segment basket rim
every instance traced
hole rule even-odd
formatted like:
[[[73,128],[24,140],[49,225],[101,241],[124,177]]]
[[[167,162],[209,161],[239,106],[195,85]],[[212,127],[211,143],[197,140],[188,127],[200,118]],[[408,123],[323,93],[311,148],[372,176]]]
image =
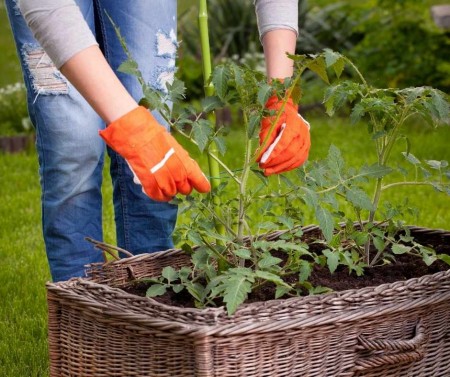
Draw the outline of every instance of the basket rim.
[[[158,258],[162,255],[166,256],[170,256],[174,254],[178,254],[184,251],[178,248],[172,248],[165,250],[156,252],[139,254],[129,257],[122,258],[119,260],[112,260],[106,263],[101,262],[93,263],[86,265],[89,274],[89,269],[98,267],[125,264],[129,264],[130,262],[150,260],[153,259]],[[437,228],[430,228],[413,225],[404,225],[412,231],[420,233],[428,233],[450,238],[450,230],[448,230]],[[305,233],[321,230],[319,226],[315,224],[311,224],[306,226],[298,226]],[[269,239],[276,238],[288,231],[289,230],[281,230],[268,233],[261,236]],[[346,223],[342,223],[338,226],[344,227]],[[359,223],[355,223],[354,226],[359,226]],[[194,246],[194,251],[199,246]]]
[[[48,282],[46,286],[53,299],[69,300],[72,305],[79,305],[85,309],[127,319],[127,323],[135,323],[139,326],[159,327],[180,333],[205,336],[214,334],[218,335],[273,331],[273,322],[281,329],[304,327],[321,324],[354,321],[364,318],[378,316],[426,305],[433,305],[450,300],[450,268],[448,270],[400,281],[361,288],[337,291],[311,296],[304,296],[242,304],[232,316],[228,316],[224,307],[199,309],[195,308],[184,308],[161,303],[151,298],[137,296],[106,284],[101,284],[85,278],[74,278],[67,281],[54,283]],[[168,251],[158,253],[139,255],[110,263],[125,263],[143,258],[156,258],[161,255],[168,256]],[[450,237],[450,231],[411,226],[416,232],[429,232]],[[393,293],[401,295],[404,299],[391,301]],[[171,255],[185,253],[180,249],[171,249]],[[423,289],[428,289],[426,295],[417,295]],[[315,230],[317,226],[303,228],[309,231]],[[154,318],[155,313],[161,314],[158,318]]]
[[[450,270],[426,276],[427,282],[415,282],[416,278],[405,281],[365,288],[334,292],[311,296],[303,296],[245,304],[241,305],[232,316],[228,316],[224,307],[199,309],[195,308],[183,308],[161,303],[151,298],[136,296],[119,289],[77,278],[64,283],[47,283],[47,290],[59,298],[71,300],[71,305],[92,309],[92,314],[104,313],[110,317],[127,318],[126,323],[161,328],[183,334],[202,335],[236,335],[242,333],[260,333],[272,331],[274,321],[281,330],[357,321],[368,318],[382,317],[404,311],[406,309],[411,310],[424,306],[437,305],[443,302],[450,302]],[[392,302],[393,295],[389,303],[380,303],[371,306],[343,307],[352,302],[355,294],[364,296],[369,300],[389,289],[393,291],[404,291],[407,284],[424,283],[436,287],[440,282],[447,283],[443,292],[435,293],[423,298],[411,299],[407,302]],[[112,300],[101,304],[97,299],[105,293],[110,297],[121,297],[122,304]],[[295,312],[299,305],[305,308],[302,313]],[[315,306],[319,309],[318,313],[307,309]],[[283,315],[274,316],[269,315],[275,311]],[[161,317],[153,318],[156,310]],[[136,302],[141,305],[129,305]],[[323,310],[326,306],[330,310]]]

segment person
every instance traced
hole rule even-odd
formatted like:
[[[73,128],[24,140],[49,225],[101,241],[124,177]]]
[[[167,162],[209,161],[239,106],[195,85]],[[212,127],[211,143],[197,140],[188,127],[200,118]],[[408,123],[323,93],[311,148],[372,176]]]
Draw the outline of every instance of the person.
[[[166,83],[173,79],[177,47],[176,24],[177,0],[141,0],[132,2],[99,0],[6,0],[6,6],[27,90],[29,115],[36,130],[40,180],[42,191],[42,225],[47,256],[53,281],[60,281],[84,275],[84,265],[102,261],[102,255],[85,240],[86,236],[102,241],[102,197],[101,190],[105,140],[110,161],[117,240],[118,246],[136,254],[173,248],[171,235],[176,221],[177,207],[168,201],[176,194],[188,194],[194,189],[202,193],[210,191],[210,183],[197,164],[166,130],[167,126],[157,112],[152,114],[136,103],[142,96],[142,89],[136,78],[118,71],[120,64],[127,60],[109,16],[118,27],[145,80],[156,90],[166,90]],[[266,60],[268,78],[286,78],[293,74],[293,63],[285,52],[294,53],[297,34],[297,0],[255,0],[259,30]],[[309,147],[309,132],[292,103],[288,103],[282,120],[259,157],[260,166],[268,175],[292,169],[305,161]],[[267,135],[267,119],[261,130],[261,137]],[[270,106],[276,108],[280,102],[272,99]]]

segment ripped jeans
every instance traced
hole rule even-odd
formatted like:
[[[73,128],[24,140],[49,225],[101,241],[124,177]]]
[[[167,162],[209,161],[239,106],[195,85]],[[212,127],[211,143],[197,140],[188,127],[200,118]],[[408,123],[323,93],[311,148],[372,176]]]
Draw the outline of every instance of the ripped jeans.
[[[106,125],[76,90],[57,69],[33,37],[20,13],[16,0],[6,0],[7,10],[21,65],[28,95],[28,108],[31,120],[36,129],[36,144],[38,153],[40,181],[42,190],[42,225],[47,256],[53,281],[59,281],[85,275],[85,264],[103,261],[101,253],[85,240],[86,236],[102,241],[102,196],[101,187],[105,145],[97,132]],[[115,0],[75,0],[78,5],[109,63],[115,71],[127,59],[106,12],[119,28],[133,57],[146,80],[156,89],[166,90],[166,82],[172,79],[175,71],[176,39],[176,0],[141,0],[132,2]],[[113,151],[108,149],[112,182],[116,229],[118,246],[135,254],[164,250],[173,247],[172,236],[177,214],[177,206],[153,201],[143,194],[140,186],[133,183],[133,176],[125,161]],[[118,76],[127,89],[137,101],[142,97],[142,91],[136,77],[118,72]],[[153,114],[163,123],[159,114]]]

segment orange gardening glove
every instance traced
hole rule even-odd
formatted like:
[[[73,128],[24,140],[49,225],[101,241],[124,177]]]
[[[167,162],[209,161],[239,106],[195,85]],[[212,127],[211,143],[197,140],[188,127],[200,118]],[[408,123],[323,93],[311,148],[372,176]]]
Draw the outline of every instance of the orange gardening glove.
[[[307,160],[310,147],[310,142],[309,123],[301,117],[293,100],[289,98],[282,113],[279,118],[270,135],[268,135],[273,123],[276,119],[276,115],[263,118],[259,135],[260,143],[261,147],[266,140],[265,147],[260,150],[256,160],[266,176],[285,172],[296,168],[300,166]],[[271,110],[278,113],[284,101],[275,95],[270,97],[265,106],[267,110]]]
[[[100,135],[110,147],[126,159],[135,176],[135,182],[142,185],[143,192],[151,198],[158,201],[169,201],[178,193],[188,195],[194,189],[202,193],[210,192],[210,183],[200,169],[198,165],[161,124],[143,107],[138,107],[112,123],[105,130],[99,131]]]

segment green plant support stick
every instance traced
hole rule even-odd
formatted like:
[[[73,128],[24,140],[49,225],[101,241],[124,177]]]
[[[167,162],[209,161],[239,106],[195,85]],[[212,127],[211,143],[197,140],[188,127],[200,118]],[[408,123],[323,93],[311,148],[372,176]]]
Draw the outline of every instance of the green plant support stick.
[[[199,24],[203,71],[205,96],[212,96],[214,93],[214,87],[210,81],[210,77],[212,72],[211,63],[208,23],[207,4],[206,0],[199,0],[199,9],[198,20]],[[218,188],[220,184],[220,168],[218,162],[208,155],[208,161],[210,176],[212,191]],[[214,210],[219,218],[220,216],[220,197],[213,194],[213,200]],[[225,227],[219,222],[215,220],[215,226],[218,233],[225,236]],[[212,142],[209,147],[209,152],[215,155],[219,154],[215,142]],[[224,270],[226,267],[223,260],[219,260],[219,270]],[[211,118],[212,124],[215,124],[215,116],[212,112]]]
[[[214,94],[214,89],[213,84],[208,82],[212,72],[209,38],[207,8],[207,4],[206,0],[199,0],[199,13],[198,18],[200,34],[201,49],[202,55],[203,74],[204,78],[204,83],[205,95],[210,96]]]

